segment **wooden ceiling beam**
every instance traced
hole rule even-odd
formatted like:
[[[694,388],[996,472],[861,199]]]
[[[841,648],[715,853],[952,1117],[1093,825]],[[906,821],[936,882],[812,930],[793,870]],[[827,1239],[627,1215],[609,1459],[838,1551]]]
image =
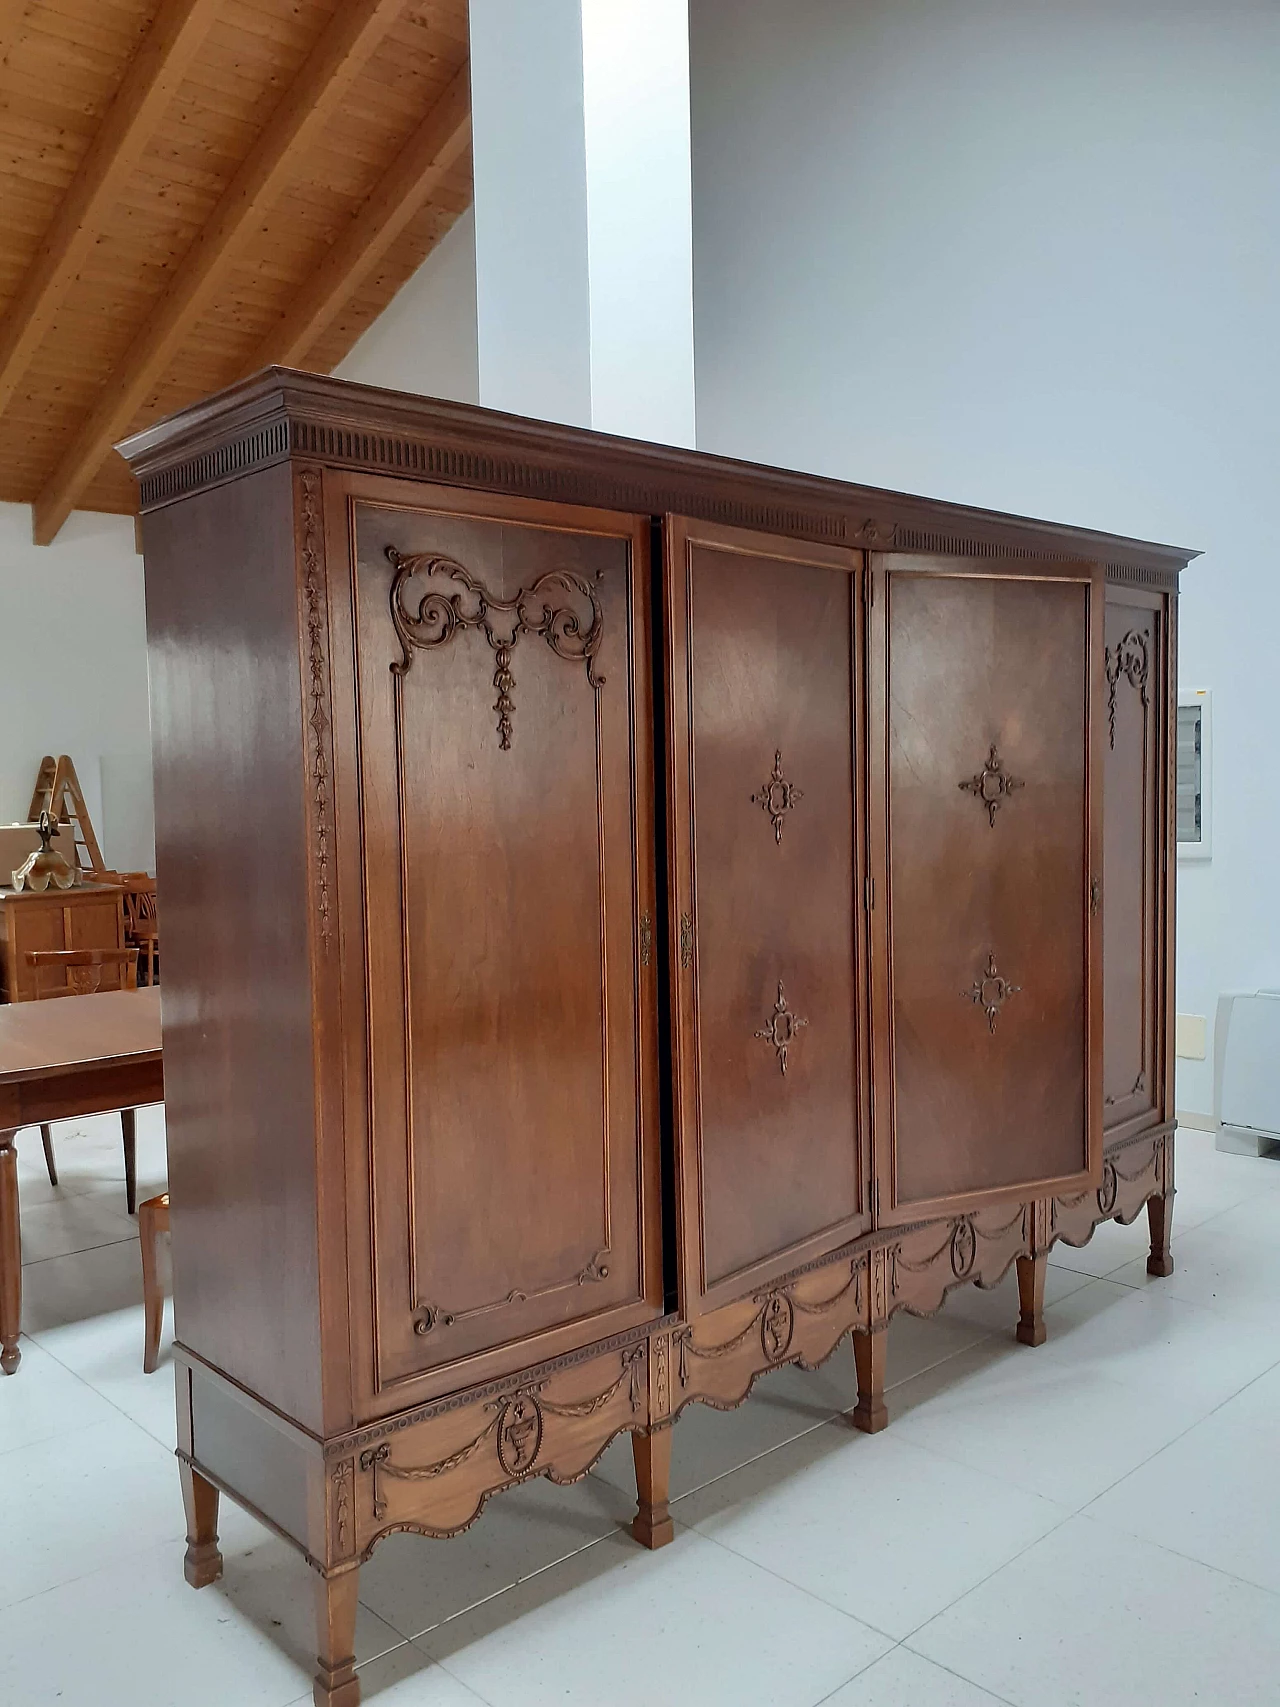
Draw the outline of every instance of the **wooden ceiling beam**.
[[[128,428],[185,338],[191,333],[244,242],[256,229],[294,170],[300,156],[329,120],[351,84],[371,56],[407,0],[343,0],[181,264],[103,390],[102,395],[35,500],[33,533],[37,543],[50,543],[96,475],[119,436]]]
[[[0,413],[7,407],[77,273],[98,237],[124,183],[141,156],[217,14],[219,0],[165,0],[131,62],[0,327]]]
[[[464,156],[471,137],[469,64],[463,65],[362,206],[336,240],[305,285],[263,343],[246,373],[270,364],[297,365],[328,328],[363,279],[373,269],[427,201],[442,179]]]

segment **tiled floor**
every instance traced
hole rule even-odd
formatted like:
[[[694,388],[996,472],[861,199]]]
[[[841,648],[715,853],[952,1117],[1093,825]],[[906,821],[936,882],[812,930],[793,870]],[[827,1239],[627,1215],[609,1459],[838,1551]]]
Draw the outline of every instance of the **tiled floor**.
[[[479,1524],[453,1543],[392,1537],[363,1571],[358,1648],[366,1700],[384,1707],[628,1706],[941,1707],[1276,1706],[1280,1685],[1280,1162],[1219,1155],[1203,1133],[1180,1136],[1174,1276],[1147,1280],[1145,1225],[1105,1227],[1083,1251],[1058,1247],[1047,1287],[1050,1341],[1035,1352],[1014,1344],[1012,1287],[955,1294],[935,1321],[896,1320],[890,1334],[890,1431],[863,1438],[838,1419],[856,1394],[847,1345],[816,1375],[784,1370],[729,1415],[693,1408],[675,1428],[676,1543],[649,1555],[621,1531],[635,1499],[628,1444],[617,1441],[585,1483],[562,1489],[540,1480],[491,1502]],[[56,1129],[63,1187],[48,1187],[36,1131],[20,1136],[27,1328],[21,1374],[0,1384],[0,1699],[27,1707],[305,1707],[310,1702],[311,1604],[307,1569],[286,1547],[223,1501],[224,1581],[198,1595],[185,1586],[169,1368],[144,1378],[136,1231],[124,1212],[118,1123],[104,1119]],[[142,1193],[162,1185],[163,1137],[158,1113],[139,1118]]]

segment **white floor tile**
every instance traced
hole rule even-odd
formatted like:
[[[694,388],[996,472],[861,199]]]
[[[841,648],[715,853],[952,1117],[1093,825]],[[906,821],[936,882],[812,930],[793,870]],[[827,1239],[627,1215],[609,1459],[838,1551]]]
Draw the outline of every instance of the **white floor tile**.
[[[477,1707],[481,1699],[442,1667],[432,1662],[420,1647],[404,1644],[390,1652],[357,1668],[364,1707]],[[288,1707],[313,1707],[313,1695],[310,1688]]]
[[[1260,1194],[1250,1203],[1226,1211],[1180,1237],[1175,1217],[1172,1275],[1161,1278],[1147,1277],[1144,1263],[1136,1262],[1114,1271],[1111,1278],[1128,1285],[1160,1291],[1222,1314],[1232,1314],[1242,1321],[1250,1318],[1275,1327],[1277,1298],[1280,1293],[1280,1194]]]
[[[170,1317],[166,1309],[166,1328],[159,1365],[151,1376],[143,1373],[144,1323],[141,1301],[129,1308],[81,1321],[57,1324],[40,1330],[23,1343],[41,1347],[120,1411],[131,1417],[171,1451],[176,1443],[176,1412],[173,1367],[167,1352]]]
[[[137,1703],[157,1707],[277,1707],[310,1692],[315,1642],[309,1621],[310,1594],[306,1568],[298,1559],[273,1561],[272,1583],[254,1582],[260,1597],[230,1594],[221,1583],[197,1592],[188,1587],[182,1575],[183,1543],[175,1542],[140,1553],[0,1612],[0,1674],[5,1678],[6,1698],[28,1707],[49,1707],[92,1702],[107,1707]],[[357,1628],[357,1657],[383,1651],[398,1638],[370,1614],[362,1612]],[[304,1633],[299,1612],[305,1600],[308,1620]]]
[[[655,1687],[654,1667],[670,1682],[667,1699],[710,1707],[812,1707],[891,1646],[884,1637],[691,1531],[680,1530],[673,1545],[651,1554],[622,1538],[606,1539],[423,1638],[419,1644],[494,1707],[649,1707],[663,1696]]]
[[[873,1664],[830,1697],[821,1707],[999,1707],[999,1699],[903,1647],[899,1647]]]
[[[1224,1420],[1220,1411],[1176,1441],[1086,1509],[1085,1515],[1099,1523],[1151,1541],[1280,1595],[1280,1457],[1275,1448],[1280,1411],[1274,1411],[1269,1423]]]
[[[898,1436],[1076,1510],[1146,1460],[1190,1424],[1162,1393],[1153,1393],[1039,1356],[1039,1350],[1013,1345],[997,1358],[982,1346],[898,1389],[890,1414],[892,1427]]]
[[[20,1216],[23,1267],[51,1258],[94,1249],[113,1243],[132,1242],[136,1252],[138,1237],[136,1220],[129,1216],[123,1192],[118,1199],[108,1192],[94,1192],[74,1196],[66,1200],[30,1205],[22,1203]]]
[[[476,1525],[459,1537],[442,1542],[410,1534],[387,1537],[361,1572],[360,1599],[405,1637],[415,1637],[615,1531],[635,1514],[634,1487],[629,1495],[593,1476],[563,1488],[541,1477],[491,1498]]]
[[[672,1516],[780,1577],[893,1637],[905,1636],[1070,1514],[1052,1502],[884,1434],[872,1438],[833,1422],[676,1504]],[[946,1512],[946,1542],[940,1545],[938,1513]]]
[[[671,1478],[673,1498],[700,1487],[779,1445],[825,1423],[840,1407],[856,1402],[856,1378],[852,1371],[853,1353],[845,1342],[818,1371],[807,1372],[789,1366],[759,1379],[747,1402],[730,1411],[718,1411],[697,1402],[687,1406],[674,1425]],[[635,1478],[630,1436],[621,1436],[610,1445],[592,1473],[635,1500]]]
[[[17,1449],[117,1419],[115,1409],[88,1385],[54,1360],[35,1342],[25,1337],[21,1345],[22,1361],[17,1376],[0,1379],[0,1457]],[[0,1487],[5,1472],[0,1469]]]
[[[55,1437],[5,1454],[0,1460],[4,1544],[0,1548],[0,1608],[100,1569],[118,1558],[186,1533],[173,1457],[133,1422],[119,1415],[67,1437]]]
[[[679,1498],[853,1408],[857,1401],[857,1381],[851,1342],[846,1338],[816,1371],[789,1366],[760,1378],[745,1403],[726,1413],[694,1402],[682,1412],[675,1425],[671,1481],[672,1497]],[[986,1338],[985,1329],[948,1317],[918,1318],[901,1313],[890,1322],[886,1374],[886,1388],[896,1387]],[[631,1445],[627,1436],[612,1443],[594,1472],[634,1500],[635,1484]]]
[[[1070,1370],[1082,1370],[1153,1393],[1162,1392],[1186,1426],[1227,1399],[1280,1360],[1280,1337],[1273,1326],[1249,1319],[1224,1321],[1220,1315],[1172,1295],[1159,1280],[1141,1291],[1101,1278],[1045,1310],[1048,1338],[1040,1354]]]
[[[359,1650],[366,1701],[409,1707],[654,1701],[649,1672],[630,1662],[639,1631],[680,1687],[658,1707],[763,1701],[841,1707],[1138,1707],[1211,1701],[1246,1707],[1279,1702],[1276,1436],[1280,1391],[1274,1300],[1280,1293],[1280,1166],[1217,1153],[1203,1134],[1179,1137],[1174,1277],[1147,1279],[1145,1226],[1102,1229],[1086,1257],[1056,1247],[1046,1283],[1050,1340],[1037,1351],[1015,1345],[1016,1282],[955,1292],[935,1319],[895,1318],[888,1346],[890,1432],[868,1440],[835,1419],[855,1401],[854,1363],[847,1341],[819,1372],[780,1371],[731,1414],[693,1405],[675,1426],[674,1492],[677,1544],[650,1556],[619,1530],[634,1510],[630,1442],[618,1441],[588,1481],[563,1491],[541,1480],[492,1501],[472,1531],[452,1543],[396,1536],[362,1569]],[[48,1187],[37,1130],[21,1134],[18,1154],[27,1253],[70,1249],[107,1228],[120,1242],[30,1261],[25,1269],[24,1366],[0,1388],[0,1696],[23,1703],[309,1707],[313,1644],[310,1574],[294,1552],[224,1500],[225,1581],[197,1595],[181,1579],[183,1516],[175,1462],[172,1365],[143,1377],[140,1265],[134,1223],[125,1220],[119,1120],[107,1116],[56,1129],[61,1187]],[[158,1110],[139,1113],[140,1197],[164,1188],[163,1123]],[[1087,1511],[1038,1540],[1062,1507]]]
[[[1079,1516],[1058,1529],[911,1637],[907,1646],[1020,1707],[1200,1706],[1229,1702],[1231,1707],[1272,1707],[1280,1697],[1280,1604],[1273,1595]]]
[[[22,1276],[23,1293],[22,1324],[25,1333],[38,1334],[47,1327],[109,1316],[135,1305],[141,1306],[142,1288],[139,1250],[136,1238],[24,1266]]]
[[[948,1296],[941,1316],[931,1319],[936,1323],[944,1322],[972,1330],[983,1330],[987,1334],[1005,1341],[1013,1340],[1020,1313],[1016,1269],[1011,1267],[997,1287],[986,1289],[973,1285],[959,1287]],[[1089,1283],[1089,1275],[1049,1264],[1046,1271],[1045,1302],[1047,1307]],[[891,1331],[903,1317],[895,1317],[891,1325]]]

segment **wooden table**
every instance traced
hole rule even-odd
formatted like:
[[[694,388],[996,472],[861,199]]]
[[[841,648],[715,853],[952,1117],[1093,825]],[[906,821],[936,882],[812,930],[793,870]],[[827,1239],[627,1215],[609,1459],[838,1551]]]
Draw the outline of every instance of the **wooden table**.
[[[20,1363],[21,1265],[18,1182],[15,1137],[21,1127],[162,1102],[164,1097],[159,988],[146,988],[0,1006],[0,1371],[12,1375]]]

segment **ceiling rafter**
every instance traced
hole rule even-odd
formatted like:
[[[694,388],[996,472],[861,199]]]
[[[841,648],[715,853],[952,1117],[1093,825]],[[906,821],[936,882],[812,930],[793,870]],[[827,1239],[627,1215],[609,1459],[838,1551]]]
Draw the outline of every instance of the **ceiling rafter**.
[[[217,14],[219,0],[165,0],[133,58],[0,327],[0,412],[7,406],[87,254],[98,237],[117,194],[141,156]]]
[[[50,543],[108,456],[117,437],[126,430],[169,362],[208,304],[238,251],[280,193],[302,149],[317,136],[407,0],[343,0],[153,310],[33,505],[35,542]]]
[[[297,365],[327,329],[359,283],[377,264],[421,208],[444,176],[458,163],[469,145],[471,132],[469,64],[462,66],[356,214],[348,223],[245,369],[246,374],[270,364]]]

